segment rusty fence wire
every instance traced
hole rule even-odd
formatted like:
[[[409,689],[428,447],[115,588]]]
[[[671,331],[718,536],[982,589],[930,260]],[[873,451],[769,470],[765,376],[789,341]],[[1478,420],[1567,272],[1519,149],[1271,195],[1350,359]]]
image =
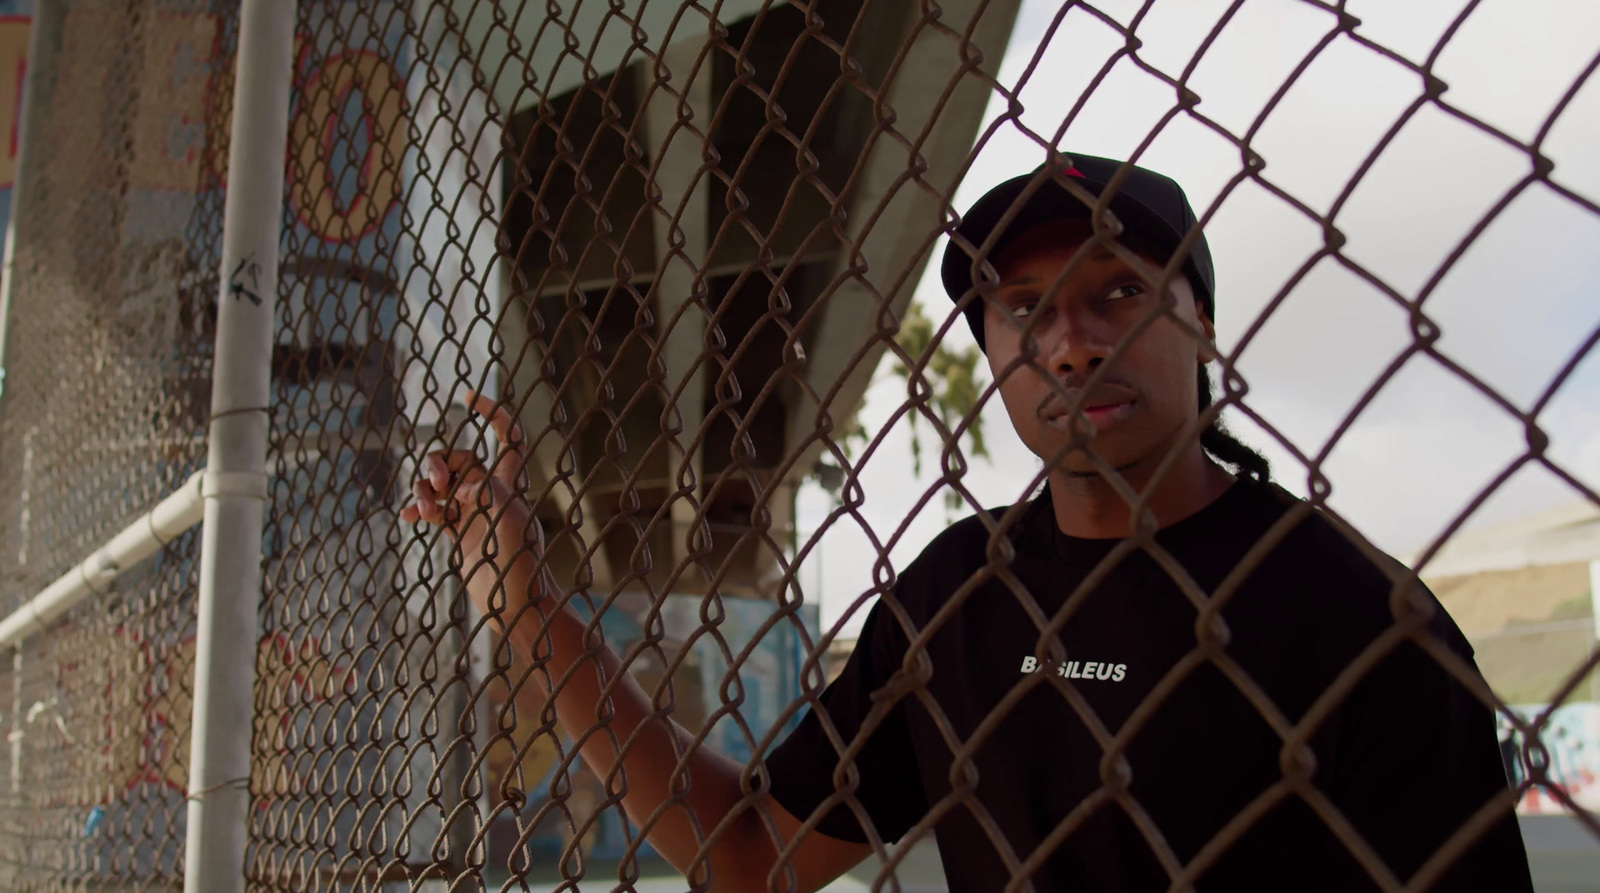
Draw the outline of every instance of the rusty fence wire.
[[[206,3],[41,3],[4,20],[22,33],[14,51],[38,50],[16,64],[32,85],[24,164],[12,200],[5,395],[0,473],[10,494],[0,527],[5,582],[0,611],[13,613],[189,477],[204,463],[216,282],[222,224],[220,194],[200,188],[215,169],[207,123],[215,121],[206,59],[229,38],[230,18]],[[0,812],[0,883],[8,889],[84,889],[125,882],[150,890],[181,886],[200,530],[175,536],[150,560],[95,585],[101,592],[68,612],[47,631],[8,648],[5,705],[9,771]]]
[[[506,446],[464,405],[469,388],[505,406],[525,430],[524,495],[545,535],[540,559],[556,588],[694,743],[756,768],[816,700],[849,634],[819,614],[823,538],[842,529],[873,556],[856,591],[830,593],[856,619],[895,584],[893,550],[922,506],[948,498],[1003,538],[1018,519],[969,490],[974,425],[1006,426],[1000,383],[1041,369],[1037,356],[960,385],[960,311],[928,302],[926,341],[907,338],[918,283],[966,211],[955,192],[1007,127],[1031,150],[1016,174],[1072,152],[1070,124],[1118,65],[1166,90],[1166,113],[1128,141],[1141,149],[1180,124],[1228,147],[1215,198],[1194,207],[1205,224],[1247,190],[1316,230],[1319,240],[1215,366],[1216,412],[1247,426],[1319,508],[1341,484],[1327,468],[1332,447],[1408,362],[1432,362],[1527,432],[1517,457],[1487,479],[1451,481],[1461,507],[1412,564],[1421,567],[1517,472],[1537,466],[1593,511],[1593,477],[1554,458],[1540,415],[1593,351],[1595,320],[1531,401],[1506,397],[1464,357],[1441,351],[1428,295],[1518,197],[1537,190],[1585,220],[1600,208],[1544,151],[1545,138],[1600,65],[1594,54],[1547,106],[1530,138],[1455,106],[1434,64],[1482,4],[1462,3],[1428,47],[1391,48],[1340,3],[1290,3],[1322,31],[1251,122],[1218,121],[1191,80],[1246,5],[1222,6],[1188,59],[1151,63],[1141,52],[1141,23],[1157,4],[1021,3],[1017,0],[723,0],[518,3],[489,0],[301,0],[297,28],[275,346],[246,880],[251,890],[632,889],[671,873],[620,803],[624,779],[596,774],[573,742],[613,734],[606,721],[560,730],[538,696],[539,660],[510,646],[467,595],[464,557],[437,527],[400,520],[429,452]],[[0,611],[14,611],[189,478],[205,461],[237,19],[236,4],[198,0],[40,1],[13,228],[0,441]],[[0,660],[0,701],[12,767],[0,797],[0,881],[10,889],[174,889],[181,885],[200,534],[198,525]],[[1558,616],[1566,649],[1537,693],[1488,686],[1418,619],[1413,571],[1384,563],[1395,591],[1393,626],[1320,696],[1336,704],[1395,642],[1413,641],[1497,712],[1513,785],[1443,843],[1418,880],[1434,881],[1496,820],[1533,801],[1571,814],[1594,835],[1600,718],[1591,686],[1600,654],[1579,610]],[[1395,284],[1348,252],[1338,210],[1414,117],[1443,114],[1507,150],[1513,181],[1418,284]],[[1336,264],[1388,304],[1384,344],[1404,339],[1320,443],[1299,443],[1251,400],[1246,346],[1272,340],[1272,320],[1317,264]],[[1379,56],[1411,78],[1416,91],[1331,204],[1279,185],[1257,132],[1319,55],[1341,45]],[[925,492],[897,493],[891,524],[865,497],[858,469],[890,449],[889,428],[861,428],[862,404],[894,363],[906,380],[883,417],[920,424],[933,477]],[[1048,122],[1023,115],[1060,35],[1089,23],[1107,40],[1097,75]],[[1224,650],[1216,628],[1198,631],[1187,666],[1216,665],[1285,741],[1304,730]],[[1182,853],[1154,827],[1140,827],[1168,878],[1185,890],[1251,826],[1246,814]],[[998,547],[951,599],[1033,599]],[[1086,816],[1076,810],[1039,846],[1004,854],[1019,890]],[[1381,889],[1408,883],[1335,814],[1332,831]],[[940,816],[963,810],[993,838],[1005,835],[959,784],[905,838],[931,837]],[[1199,609],[1220,612],[1238,583],[1205,592],[1183,568],[1160,564]],[[1273,795],[1328,807],[1305,773],[1286,763]],[[929,710],[951,747],[954,779],[982,741]],[[1082,708],[1069,680],[1023,676],[999,711],[1039,688]],[[803,524],[798,502],[819,478],[834,493],[820,522]],[[1292,511],[1228,578],[1242,580],[1301,516]],[[1093,807],[1140,813],[1111,772]],[[887,696],[926,705],[926,678],[907,672]],[[1020,505],[1045,479],[1033,466],[1016,470],[1009,498]],[[1144,711],[1101,741],[1114,759],[1149,717]],[[895,890],[897,856],[879,841],[877,884]],[[1143,550],[1161,562],[1162,549],[1147,530],[1105,561]],[[1076,594],[1042,629],[1070,625]],[[1034,58],[1001,61],[1036,38]],[[1377,548],[1341,521],[1362,554]]]

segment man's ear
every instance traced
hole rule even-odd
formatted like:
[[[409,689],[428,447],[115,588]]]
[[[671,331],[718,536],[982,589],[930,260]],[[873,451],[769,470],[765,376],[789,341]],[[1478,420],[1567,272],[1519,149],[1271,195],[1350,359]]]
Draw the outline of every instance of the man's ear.
[[[1196,319],[1205,338],[1204,342],[1198,344],[1201,363],[1209,363],[1218,359],[1220,354],[1216,346],[1216,336],[1213,322],[1208,315],[1200,298],[1195,298]]]

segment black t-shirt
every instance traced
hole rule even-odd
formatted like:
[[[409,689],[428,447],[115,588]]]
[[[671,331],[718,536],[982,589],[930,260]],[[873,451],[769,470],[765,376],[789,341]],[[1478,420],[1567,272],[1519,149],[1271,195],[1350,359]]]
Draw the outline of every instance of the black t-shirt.
[[[1409,637],[1376,661],[1308,736],[1321,810],[1287,787],[1284,739],[1240,685],[1246,676],[1291,725],[1300,721],[1347,667],[1396,624],[1393,579],[1317,511],[1275,527],[1296,500],[1277,486],[1242,479],[1205,509],[1156,533],[1175,567],[1140,547],[1097,571],[1120,541],[1067,538],[1055,523],[1048,490],[1025,508],[1013,532],[993,534],[977,516],[958,522],[933,541],[870,613],[847,667],[766,763],[777,802],[803,820],[854,778],[855,795],[829,811],[818,830],[842,840],[866,841],[857,809],[885,842],[895,841],[931,812],[951,891],[993,891],[1005,887],[1015,866],[1034,861],[1036,891],[1165,891],[1172,881],[1151,839],[1164,840],[1181,867],[1196,859],[1214,838],[1234,839],[1197,879],[1199,890],[1377,890],[1322,813],[1330,805],[1404,883],[1482,806],[1507,788],[1492,712]],[[1507,814],[1472,844],[1433,890],[1531,891],[1529,871],[1517,821]],[[1221,612],[1228,636],[1217,661],[1199,649],[1198,609],[1166,567],[1181,568],[1205,596],[1234,589]],[[1435,612],[1419,634],[1457,655],[1474,675],[1470,646],[1431,594],[1421,591]],[[1065,655],[1038,661],[1040,630],[1088,577],[1110,570],[1089,585],[1058,634]],[[1105,747],[1135,720],[1142,722],[1126,743],[1126,786]],[[818,717],[824,711],[844,747],[859,746],[851,770],[840,771],[840,750]],[[1037,686],[1018,696],[1014,691],[1031,670]],[[922,656],[906,657],[912,640],[923,641]],[[1237,575],[1235,568],[1258,556],[1253,572]],[[964,769],[955,759],[961,747],[972,753]],[[1228,828],[1233,822],[1249,822],[1237,839]]]

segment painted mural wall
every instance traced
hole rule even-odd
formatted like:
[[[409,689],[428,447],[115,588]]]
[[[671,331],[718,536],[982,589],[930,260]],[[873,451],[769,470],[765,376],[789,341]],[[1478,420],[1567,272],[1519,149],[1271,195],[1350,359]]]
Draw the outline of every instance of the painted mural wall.
[[[393,384],[399,409],[418,430],[432,428],[456,374],[494,394],[489,358],[492,333],[481,319],[499,316],[500,277],[494,262],[493,227],[476,225],[502,203],[498,176],[470,177],[469,170],[497,170],[500,132],[461,68],[432,48],[423,63],[456,76],[412,77],[419,52],[402,4],[305,2],[297,42],[290,128],[279,344],[299,348],[386,341],[402,355],[427,355],[449,375],[432,376],[417,364]],[[355,749],[333,752],[318,743],[327,727],[375,729],[392,737],[419,719],[379,699],[356,697],[383,657],[335,658],[339,625],[370,628],[429,611],[423,586],[410,601],[374,599],[351,614],[307,610],[327,599],[422,580],[421,560],[336,568],[307,582],[275,563],[309,552],[335,553],[353,533],[351,518],[371,517],[383,494],[342,485],[364,472],[352,450],[295,465],[287,447],[272,473],[272,523],[264,542],[267,590],[258,660],[258,690],[268,691],[251,784],[260,828],[288,821],[323,823],[338,840],[360,839],[349,810],[323,817],[313,775],[328,771],[383,777],[408,811],[440,765],[424,760],[396,770]],[[54,45],[52,107],[71,101],[79,113],[52,127],[52,140],[97,165],[121,156],[127,166],[127,217],[139,223],[121,230],[121,251],[137,260],[192,247],[197,220],[221,219],[228,146],[205,115],[231,83],[236,35],[208,0],[162,1],[142,24],[139,101],[126,135],[112,140],[95,128],[104,79],[115,76],[104,44],[112,40],[93,2],[68,0],[59,44]],[[107,661],[138,675],[126,684],[155,693],[146,704],[112,709],[69,742],[94,754],[85,771],[108,780],[85,799],[73,792],[60,810],[82,832],[89,860],[111,874],[170,874],[178,857],[186,803],[189,700],[184,676],[194,664],[194,635],[173,628],[126,631],[106,645]],[[797,697],[804,642],[789,619],[770,625],[773,604],[725,599],[721,641],[693,634],[701,623],[701,596],[670,596],[662,620],[691,653],[675,688],[690,725],[710,723],[709,745],[743,760],[771,727],[797,721],[780,713]],[[518,767],[529,797],[520,815],[498,815],[493,840],[525,843],[541,859],[571,838],[563,821],[545,822],[528,838],[518,828],[542,812],[560,782],[555,743],[547,738],[524,748],[492,750],[486,772],[500,777]],[[377,426],[370,385],[331,378],[289,385],[275,400],[289,415],[274,421],[310,437]],[[8,221],[19,142],[19,100],[26,73],[31,2],[0,0],[0,121],[10,127],[0,155],[0,221]],[[633,604],[605,615],[607,636],[622,649],[642,636],[643,610]],[[600,857],[621,855],[626,840],[614,809],[583,840]],[[62,697],[113,699],[90,689],[92,673],[62,674]],[[570,774],[577,809],[597,802],[598,782],[580,768]],[[440,816],[387,829],[431,846]],[[479,708],[482,719],[498,716],[509,698],[503,688]],[[234,299],[251,299],[246,271],[230,271]],[[725,686],[730,660],[751,644],[731,690]],[[472,646],[474,672],[485,672],[487,642]],[[115,829],[143,827],[133,853]],[[816,638],[815,606],[802,610],[799,622]],[[726,712],[731,691],[744,727]],[[410,127],[418,120],[436,122],[424,134]]]

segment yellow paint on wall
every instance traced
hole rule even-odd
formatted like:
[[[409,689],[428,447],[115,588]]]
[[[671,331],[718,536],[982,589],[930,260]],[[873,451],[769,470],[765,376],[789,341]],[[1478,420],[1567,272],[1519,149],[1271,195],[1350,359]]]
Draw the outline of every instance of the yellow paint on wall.
[[[374,52],[351,51],[332,56],[313,72],[301,89],[299,106],[291,120],[290,155],[294,160],[289,173],[291,199],[298,217],[321,238],[341,242],[358,240],[378,225],[400,195],[400,168],[408,137],[404,113],[403,90],[391,66]],[[341,112],[352,95],[358,96],[365,112],[360,124],[368,129],[367,151],[357,165],[330,165],[330,151],[336,140],[348,138]],[[353,184],[355,196],[347,205],[340,202],[340,193]]]
[[[146,25],[139,113],[134,121],[134,151],[130,172],[131,186],[143,189],[172,189],[193,190],[201,187],[199,166],[206,136],[206,103],[219,22],[215,16],[157,13]]]

